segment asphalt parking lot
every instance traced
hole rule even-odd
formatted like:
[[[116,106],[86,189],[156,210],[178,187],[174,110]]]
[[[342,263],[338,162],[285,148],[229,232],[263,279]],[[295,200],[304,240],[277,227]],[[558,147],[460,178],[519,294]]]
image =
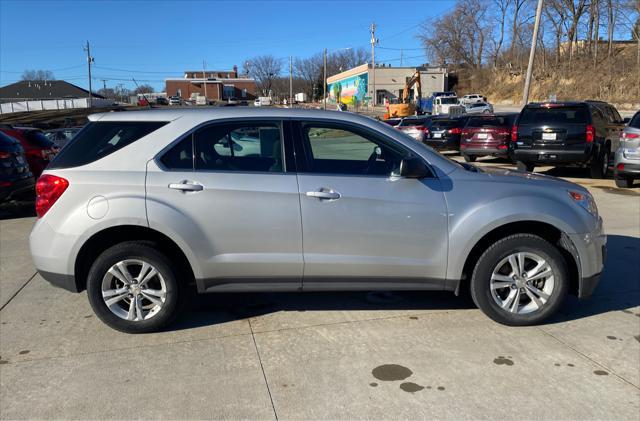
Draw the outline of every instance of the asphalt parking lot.
[[[592,298],[581,302],[571,296],[558,316],[542,326],[515,329],[496,324],[481,314],[468,299],[447,293],[335,293],[222,295],[195,297],[184,315],[166,332],[144,335],[128,335],[111,330],[94,317],[85,294],[72,294],[51,286],[34,272],[26,240],[34,220],[26,208],[1,211],[0,235],[0,419],[66,418],[99,419],[156,418],[293,419],[543,418],[564,419],[637,419],[640,412],[640,188],[617,190],[612,180],[590,180],[582,170],[540,168],[535,171],[565,177],[587,186],[596,198],[608,235],[608,256],[602,281]],[[481,158],[479,165],[509,166],[505,161]]]

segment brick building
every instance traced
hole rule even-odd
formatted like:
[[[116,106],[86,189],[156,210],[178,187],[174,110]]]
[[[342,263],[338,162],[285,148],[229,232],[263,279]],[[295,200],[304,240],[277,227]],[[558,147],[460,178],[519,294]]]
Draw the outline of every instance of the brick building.
[[[232,98],[251,100],[256,98],[256,87],[255,80],[247,77],[239,77],[237,66],[234,66],[232,70],[188,70],[184,72],[183,78],[177,78],[165,79],[166,87],[166,92],[168,96],[179,96],[185,100],[190,99],[194,96],[205,96],[205,89],[207,101],[217,101]]]

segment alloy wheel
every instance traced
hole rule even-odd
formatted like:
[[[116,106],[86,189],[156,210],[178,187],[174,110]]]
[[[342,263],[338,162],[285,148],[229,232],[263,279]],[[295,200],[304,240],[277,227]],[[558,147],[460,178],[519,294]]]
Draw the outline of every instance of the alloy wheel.
[[[552,268],[545,259],[535,253],[527,252],[518,252],[511,254],[500,261],[495,267],[491,275],[490,286],[492,298],[505,311],[517,314],[526,314],[539,310],[547,303],[554,289],[554,273]]]
[[[141,321],[150,319],[159,313],[166,301],[167,291],[165,280],[157,269],[149,263],[139,259],[126,259],[118,262],[111,266],[102,279],[101,291],[104,302],[111,312],[122,319],[130,321]]]

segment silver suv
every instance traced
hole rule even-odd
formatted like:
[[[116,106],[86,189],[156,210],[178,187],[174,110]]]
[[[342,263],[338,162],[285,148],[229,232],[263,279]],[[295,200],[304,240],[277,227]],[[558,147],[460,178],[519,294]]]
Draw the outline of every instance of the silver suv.
[[[96,315],[112,328],[127,332],[149,332],[161,328],[176,316],[189,286],[194,285],[200,293],[263,291],[387,290],[445,290],[459,292],[468,288],[476,304],[492,319],[510,325],[528,325],[541,322],[557,310],[568,293],[589,297],[601,275],[606,239],[594,200],[583,187],[547,176],[504,170],[485,170],[452,161],[393,128],[369,118],[348,113],[266,108],[199,110],[155,110],[91,115],[89,123],[57,156],[37,183],[37,220],[30,237],[31,252],[39,273],[52,284],[77,292],[85,289]]]
[[[615,182],[617,187],[626,188],[632,187],[635,179],[640,179],[640,111],[637,111],[631,119],[620,135],[620,144],[615,154]]]

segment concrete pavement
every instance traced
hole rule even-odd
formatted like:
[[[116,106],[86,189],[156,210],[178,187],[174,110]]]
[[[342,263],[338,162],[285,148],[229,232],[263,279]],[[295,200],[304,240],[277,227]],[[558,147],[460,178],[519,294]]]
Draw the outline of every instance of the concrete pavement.
[[[470,418],[638,419],[640,403],[640,189],[616,190],[611,180],[589,180],[579,171],[541,169],[537,171],[550,172],[583,183],[593,192],[610,236],[605,275],[593,298],[580,302],[571,296],[558,316],[543,326],[514,329],[491,322],[467,300],[448,293],[411,292],[387,294],[348,293],[212,295],[195,298],[181,319],[166,332],[144,335],[126,335],[107,328],[92,313],[85,294],[71,294],[51,286],[34,272],[26,242],[33,217],[0,220],[0,419],[54,418],[113,419],[147,418],[198,419],[365,419]],[[496,159],[481,159],[479,165],[508,165]]]

